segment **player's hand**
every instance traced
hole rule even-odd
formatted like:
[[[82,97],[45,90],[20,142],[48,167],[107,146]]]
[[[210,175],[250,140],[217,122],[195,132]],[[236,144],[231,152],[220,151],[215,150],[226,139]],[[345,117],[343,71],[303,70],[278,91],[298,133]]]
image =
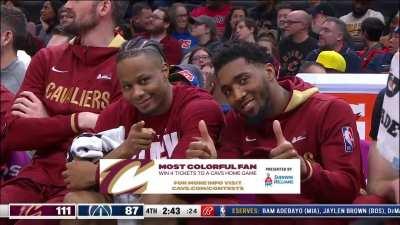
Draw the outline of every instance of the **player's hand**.
[[[136,154],[141,150],[146,149],[150,149],[152,143],[155,135],[156,135],[156,132],[151,128],[145,128],[145,122],[143,121],[139,121],[131,126],[127,139],[121,144],[121,148],[122,147],[124,152],[130,157],[131,157]]]
[[[45,118],[49,116],[45,107],[39,98],[33,93],[29,91],[22,91],[19,96],[14,102],[14,103],[11,108],[12,111],[11,114],[19,117],[26,118]]]
[[[201,137],[196,137],[194,138],[198,140],[197,141],[193,142],[191,142],[187,151],[186,152],[186,158],[194,158],[213,159],[217,158],[217,154],[215,146],[213,141],[208,132],[208,130],[206,124],[203,120],[200,120],[198,126]]]
[[[67,187],[67,189],[74,190],[83,190],[93,186],[96,184],[96,179],[95,181],[96,175],[97,165],[91,162],[87,161],[74,160],[71,162],[66,164],[66,169],[62,174],[64,178],[64,181]]]
[[[303,158],[299,155],[297,151],[294,147],[291,142],[287,141],[283,134],[280,123],[278,120],[274,120],[273,123],[273,130],[275,134],[277,142],[277,146],[271,150],[270,154],[270,158],[273,159],[294,159],[299,158],[301,162],[301,172],[302,176],[305,176],[307,172],[307,167],[305,162]]]
[[[95,113],[89,112],[81,112],[77,114],[78,118],[78,126],[81,130],[94,129],[99,115]]]
[[[399,187],[399,183],[400,181],[398,177],[397,179],[393,180],[392,183],[392,187],[394,194],[395,199],[394,199],[397,204],[399,204],[400,202],[399,195],[400,195],[399,191],[400,193]]]

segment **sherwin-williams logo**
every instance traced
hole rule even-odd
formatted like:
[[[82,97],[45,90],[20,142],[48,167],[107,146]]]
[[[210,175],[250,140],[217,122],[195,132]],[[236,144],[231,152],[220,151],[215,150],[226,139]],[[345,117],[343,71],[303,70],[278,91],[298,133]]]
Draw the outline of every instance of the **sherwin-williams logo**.
[[[265,180],[265,187],[272,187],[273,182],[272,178],[271,178],[269,173],[267,173],[267,176]]]

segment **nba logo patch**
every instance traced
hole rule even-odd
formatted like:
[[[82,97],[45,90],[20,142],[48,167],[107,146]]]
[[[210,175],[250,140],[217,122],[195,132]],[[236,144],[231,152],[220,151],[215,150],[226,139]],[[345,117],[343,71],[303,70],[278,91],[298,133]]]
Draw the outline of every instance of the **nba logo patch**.
[[[342,132],[344,144],[344,148],[345,152],[353,152],[354,145],[354,137],[353,132],[351,127],[345,126],[347,127],[342,127]]]

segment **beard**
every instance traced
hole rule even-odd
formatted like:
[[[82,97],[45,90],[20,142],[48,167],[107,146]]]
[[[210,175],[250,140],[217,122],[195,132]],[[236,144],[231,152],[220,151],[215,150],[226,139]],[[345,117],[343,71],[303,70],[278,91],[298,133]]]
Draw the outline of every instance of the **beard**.
[[[360,18],[365,15],[368,9],[369,8],[355,8],[353,5],[352,10],[353,16],[356,18]]]
[[[66,32],[73,34],[80,34],[85,33],[98,25],[100,19],[96,12],[96,6],[94,5],[90,12],[90,14],[83,20],[79,20],[74,12],[69,12],[73,19],[73,21],[64,25],[63,27]]]
[[[261,89],[260,98],[262,101],[260,105],[260,108],[256,115],[252,116],[246,116],[246,123],[253,126],[259,124],[267,118],[271,116],[272,110],[270,95],[267,90],[269,86],[267,84],[268,81],[267,81],[263,79],[263,83],[262,87],[265,87]]]

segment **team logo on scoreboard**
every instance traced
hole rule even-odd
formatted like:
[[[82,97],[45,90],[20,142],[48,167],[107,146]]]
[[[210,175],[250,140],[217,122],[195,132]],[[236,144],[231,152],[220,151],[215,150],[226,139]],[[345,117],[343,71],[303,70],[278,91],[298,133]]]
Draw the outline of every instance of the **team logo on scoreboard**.
[[[29,205],[25,206],[22,206],[20,209],[19,216],[38,216],[42,215],[42,206],[40,205]]]
[[[273,181],[269,173],[267,173],[267,176],[265,180],[265,187],[272,187]]]
[[[210,217],[215,216],[215,211],[214,206],[210,205],[201,205],[201,216],[203,216]]]
[[[91,205],[88,210],[89,217],[90,216],[112,216],[112,207],[109,205]]]

